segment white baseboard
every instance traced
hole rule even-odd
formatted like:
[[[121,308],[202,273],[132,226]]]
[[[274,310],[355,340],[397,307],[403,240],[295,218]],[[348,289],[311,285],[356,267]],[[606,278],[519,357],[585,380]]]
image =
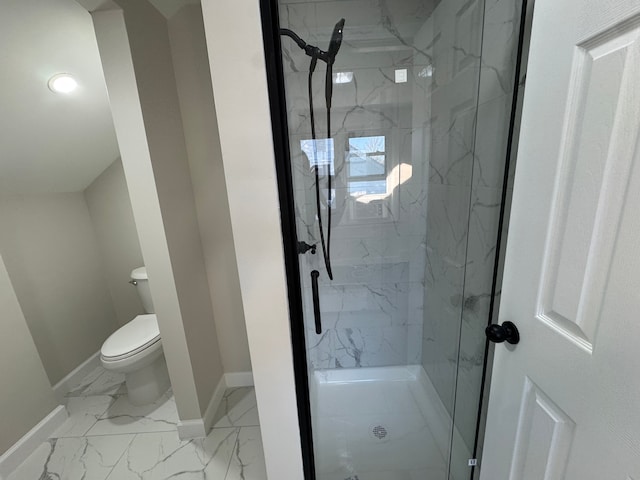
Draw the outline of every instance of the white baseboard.
[[[59,427],[63,424],[68,417],[66,409],[62,406],[58,406],[36,425],[7,451],[0,457],[0,480],[4,480],[23,462]]]
[[[100,351],[98,351],[77,367],[54,386],[53,389],[56,397],[61,404],[66,394],[70,391],[72,387],[76,385],[87,375],[101,365],[100,358]]]
[[[254,385],[253,375],[251,371],[245,372],[238,372],[226,373],[224,376],[227,389],[229,388],[252,386]]]
[[[213,423],[215,414],[222,401],[227,386],[225,381],[226,375],[223,375],[215,389],[208,406],[202,418],[190,420],[179,421],[177,427],[178,435],[181,440],[206,437]]]
[[[205,427],[204,422],[202,418],[198,419],[178,421],[177,428],[178,436],[180,440],[187,440],[206,437],[207,431]]]
[[[223,375],[217,386],[206,410],[204,414],[203,421],[206,428],[207,432],[210,430],[213,425],[215,415],[217,411],[221,404],[224,397],[225,391],[229,386],[226,382],[226,375]]]
[[[177,427],[178,435],[181,440],[206,437],[212,427],[215,415],[223,399],[226,388],[250,386],[254,386],[252,372],[234,372],[224,374],[216,387],[202,418],[182,421],[179,421]]]

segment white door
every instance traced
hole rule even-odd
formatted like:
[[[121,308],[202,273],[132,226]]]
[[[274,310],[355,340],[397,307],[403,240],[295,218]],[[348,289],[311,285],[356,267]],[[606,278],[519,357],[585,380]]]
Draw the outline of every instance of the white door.
[[[497,344],[481,473],[481,480],[640,480],[640,0],[536,0],[531,45],[499,322],[512,321],[519,327],[521,340],[516,347]]]

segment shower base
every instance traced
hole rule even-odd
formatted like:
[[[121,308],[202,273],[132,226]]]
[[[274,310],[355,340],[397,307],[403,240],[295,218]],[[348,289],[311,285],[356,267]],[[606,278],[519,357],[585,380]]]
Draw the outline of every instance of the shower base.
[[[315,371],[311,387],[316,469],[318,480],[446,480],[451,436],[451,420],[421,365],[397,367],[324,370]]]

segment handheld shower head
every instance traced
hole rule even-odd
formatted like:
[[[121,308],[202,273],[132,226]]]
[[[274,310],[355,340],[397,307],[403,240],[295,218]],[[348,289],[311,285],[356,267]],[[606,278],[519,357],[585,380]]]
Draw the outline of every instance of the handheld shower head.
[[[331,138],[331,108],[333,89],[333,65],[342,42],[345,19],[343,18],[335,24],[327,52],[315,46],[309,45],[290,29],[280,29],[280,34],[291,38],[311,59],[308,78],[309,104],[312,138],[316,141],[312,80],[319,59],[327,64],[325,83],[325,95],[327,115],[327,138]],[[331,183],[333,178],[330,172],[327,176],[327,216],[328,220],[327,239],[325,243],[321,208],[319,170],[316,165],[315,172],[316,207],[320,239],[324,261],[329,278],[333,281],[333,275],[331,267],[330,250],[331,239],[332,191]]]
[[[327,63],[333,64],[336,56],[340,48],[342,42],[345,20],[344,18],[337,22],[334,28],[329,46],[327,52]]]
[[[345,20],[344,18],[337,22],[334,28],[329,46],[327,51],[325,60],[327,64],[325,84],[325,95],[326,107],[329,111],[331,109],[333,90],[333,66],[337,54],[340,48],[342,42]]]
[[[316,46],[309,45],[294,32],[292,30],[284,28],[280,29],[280,34],[289,37],[294,40],[297,45],[309,56],[323,61],[332,65],[339,50],[342,42],[345,20],[344,18],[337,22],[334,28],[327,52],[322,50]]]

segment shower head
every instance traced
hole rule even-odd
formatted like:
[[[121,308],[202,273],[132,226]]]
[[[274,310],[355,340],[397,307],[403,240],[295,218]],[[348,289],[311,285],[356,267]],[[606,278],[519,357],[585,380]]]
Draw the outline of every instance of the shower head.
[[[291,38],[306,54],[312,58],[310,68],[310,74],[314,72],[318,60],[322,60],[327,64],[325,84],[325,91],[326,109],[331,110],[333,87],[333,66],[334,62],[342,43],[345,20],[343,17],[335,24],[327,52],[322,50],[316,46],[310,45],[300,38],[296,33],[289,29],[284,28],[280,29],[280,34]]]
[[[334,28],[329,46],[324,59],[327,64],[325,84],[325,95],[326,107],[329,111],[332,105],[333,85],[333,66],[337,54],[340,48],[342,42],[344,25],[345,25],[345,20],[344,18],[337,22]]]
[[[340,48],[342,42],[344,25],[345,25],[345,19],[343,18],[337,22],[334,28],[329,46],[327,52],[327,63],[333,64],[336,56]]]
[[[327,115],[327,138],[331,138],[331,109],[333,89],[333,66],[342,42],[345,19],[343,18],[335,24],[327,52],[315,46],[308,44],[292,30],[284,28],[280,29],[280,35],[291,38],[311,59],[308,78],[309,103],[312,138],[316,139],[314,115],[313,88],[313,75],[319,59],[327,64],[325,82],[325,95]],[[327,241],[325,245],[321,211],[318,167],[315,171],[316,207],[321,244],[324,261],[329,278],[333,281],[330,256],[332,197],[331,174],[328,174],[327,185],[327,214],[328,218]],[[318,272],[314,270],[312,276]]]
[[[280,29],[280,34],[289,37],[294,40],[297,45],[309,56],[323,61],[331,65],[333,64],[342,42],[345,20],[344,18],[337,22],[334,28],[328,49],[326,52],[313,45],[309,45],[300,38],[296,33],[289,29],[284,28]]]

